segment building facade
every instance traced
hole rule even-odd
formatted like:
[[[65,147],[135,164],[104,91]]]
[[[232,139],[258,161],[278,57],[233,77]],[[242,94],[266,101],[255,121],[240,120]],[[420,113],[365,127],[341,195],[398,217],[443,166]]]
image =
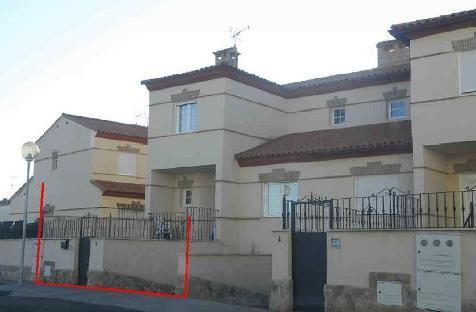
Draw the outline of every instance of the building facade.
[[[391,34],[397,39],[378,43],[378,67],[369,70],[280,85],[238,69],[238,54],[235,47],[215,53],[217,65],[186,73],[143,81],[150,94],[148,178],[146,189],[146,210],[152,212],[181,210],[188,206],[218,209],[218,237],[240,251],[270,253],[271,231],[280,228],[283,194],[290,199],[302,198],[312,193],[329,197],[367,196],[391,187],[406,192],[448,191],[474,187],[476,182],[474,103],[476,86],[475,10],[445,17],[392,26]]]
[[[144,208],[144,189],[146,166],[147,144],[147,128],[142,126],[125,124],[109,121],[66,114],[62,114],[48,130],[36,142],[40,148],[40,153],[35,160],[34,175],[30,181],[30,192],[28,208],[30,213],[29,220],[35,220],[38,216],[38,204],[40,183],[45,182],[45,216],[54,215],[81,216],[85,215],[100,216],[118,216],[143,212]],[[11,197],[9,219],[18,220],[23,218],[25,187],[23,186]]]

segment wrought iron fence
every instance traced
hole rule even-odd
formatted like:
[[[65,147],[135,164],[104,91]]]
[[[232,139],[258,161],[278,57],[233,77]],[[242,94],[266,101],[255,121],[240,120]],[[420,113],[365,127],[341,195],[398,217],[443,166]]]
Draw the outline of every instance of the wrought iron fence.
[[[332,199],[310,196],[298,201],[294,201],[283,199],[283,208],[282,215],[283,229],[290,229],[294,231],[313,232],[321,232],[338,229],[352,230],[369,229],[404,229],[427,228],[475,228],[474,201],[476,194],[476,189],[469,189],[462,191],[441,192],[412,194],[403,192],[395,188],[390,188],[368,197],[352,197]]]
[[[199,208],[181,212],[164,212],[145,215],[134,215],[130,218],[102,217],[93,216],[75,217],[59,216],[45,217],[43,224],[43,231],[42,233],[44,238],[71,238],[86,237],[109,238],[150,239],[179,240],[185,239],[186,235],[186,224],[187,216],[190,216],[191,224],[191,240],[216,240],[216,213],[214,209]]]
[[[0,223],[0,239],[18,239],[22,238],[23,232],[23,221],[4,221]],[[35,223],[27,223],[26,232],[26,238],[37,238],[37,229],[38,225],[36,221]]]

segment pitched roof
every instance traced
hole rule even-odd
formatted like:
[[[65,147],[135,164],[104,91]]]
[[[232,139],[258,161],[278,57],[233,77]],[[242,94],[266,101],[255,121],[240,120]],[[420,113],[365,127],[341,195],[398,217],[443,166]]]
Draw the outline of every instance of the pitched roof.
[[[410,77],[410,69],[409,65],[405,65],[383,68],[378,68],[345,74],[337,75],[281,85],[244,71],[227,65],[219,65],[217,66],[212,66],[185,73],[142,81],[141,84],[145,85],[149,91],[155,91],[177,86],[220,78],[228,78],[285,98],[294,98],[357,88],[368,86],[385,84],[395,82],[408,81]]]
[[[128,124],[88,117],[72,115],[64,113],[63,112],[62,116],[83,126],[92,130],[98,131],[97,132],[96,136],[110,139],[130,141],[147,144],[147,136],[148,132],[147,127],[142,126],[133,124]]]
[[[22,193],[26,186],[26,183],[23,183],[10,197],[10,198],[8,199],[10,203],[14,198],[15,197],[20,194]],[[32,179],[33,181],[34,176],[31,176],[28,181],[28,183],[31,183]]]
[[[283,86],[293,91],[304,88],[314,88],[319,87],[324,88],[324,86],[330,87],[331,86],[341,85],[345,83],[354,83],[373,80],[382,81],[393,76],[391,75],[409,74],[410,70],[410,64],[405,64],[401,65],[381,68],[377,68],[349,73],[343,74],[339,74],[321,78],[316,78],[299,82],[290,83]]]
[[[249,150],[236,154],[235,158],[241,166],[254,166],[278,163],[314,161],[375,155],[380,155],[412,152],[412,145],[411,124],[409,120],[382,123],[334,129],[330,129],[290,134],[272,140]]]
[[[91,183],[98,187],[102,191],[104,196],[110,196],[131,198],[144,199],[145,195],[145,185],[143,184],[124,183],[100,180],[91,180]]]
[[[405,43],[409,43],[410,40],[419,38],[443,32],[469,27],[476,26],[476,9],[465,11],[424,19],[398,24],[392,25],[389,31],[389,33],[397,39]]]

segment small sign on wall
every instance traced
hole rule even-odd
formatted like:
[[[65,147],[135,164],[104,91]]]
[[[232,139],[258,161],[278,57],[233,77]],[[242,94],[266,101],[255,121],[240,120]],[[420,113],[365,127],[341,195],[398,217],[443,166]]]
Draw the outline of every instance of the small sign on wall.
[[[398,282],[393,282],[377,281],[377,303],[385,305],[401,306],[403,305],[402,300],[402,284]]]
[[[341,247],[341,240],[338,238],[331,238],[331,248],[334,249],[340,249]]]

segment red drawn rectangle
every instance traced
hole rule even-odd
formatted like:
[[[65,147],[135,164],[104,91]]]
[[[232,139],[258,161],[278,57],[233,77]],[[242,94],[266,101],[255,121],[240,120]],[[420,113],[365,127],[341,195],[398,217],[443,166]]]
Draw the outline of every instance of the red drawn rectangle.
[[[37,285],[53,286],[58,287],[62,287],[100,291],[112,292],[141,295],[157,297],[163,297],[184,299],[188,297],[188,286],[189,264],[190,234],[191,236],[191,221],[190,216],[187,216],[186,221],[185,259],[184,277],[183,286],[183,290],[182,294],[178,294],[161,292],[144,291],[121,288],[116,288],[96,286],[79,285],[64,283],[53,283],[40,281],[39,277],[40,263],[41,238],[43,222],[44,196],[44,182],[42,182],[40,186],[39,216],[35,255],[35,269],[33,282]]]

